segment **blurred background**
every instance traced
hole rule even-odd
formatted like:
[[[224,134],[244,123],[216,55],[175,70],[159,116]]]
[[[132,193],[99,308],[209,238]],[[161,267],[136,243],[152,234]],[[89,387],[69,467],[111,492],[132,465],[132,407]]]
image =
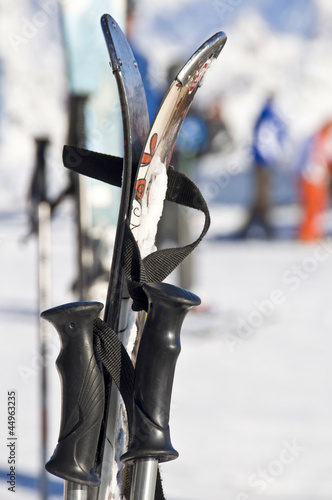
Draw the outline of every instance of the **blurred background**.
[[[329,295],[332,256],[330,193],[332,146],[332,4],[327,0],[164,0],[127,2],[123,0],[17,0],[14,4],[0,0],[0,157],[1,329],[3,344],[1,359],[0,462],[1,498],[11,498],[7,486],[7,391],[17,391],[17,499],[61,498],[62,482],[47,475],[47,491],[43,490],[42,461],[51,454],[57,440],[60,409],[60,386],[54,363],[60,348],[56,333],[39,327],[39,312],[44,308],[82,298],[105,300],[119,198],[119,190],[70,175],[61,162],[63,144],[71,144],[104,153],[122,156],[122,125],[117,94],[100,25],[100,17],[105,11],[115,18],[129,38],[145,83],[151,121],[170,83],[186,60],[208,37],[221,30],[227,32],[228,42],[200,89],[178,139],[173,162],[199,185],[208,203],[213,221],[207,237],[186,265],[170,279],[203,297],[202,307],[189,315],[183,329],[182,348],[175,379],[171,426],[174,447],[180,452],[180,459],[163,466],[164,487],[167,500],[246,500],[250,498],[321,500],[331,498],[332,437],[331,368],[330,358],[332,319]],[[161,245],[193,238],[201,223],[198,214],[168,209],[157,240]],[[47,390],[41,398],[40,381],[47,380]],[[38,211],[43,201],[47,212]]]

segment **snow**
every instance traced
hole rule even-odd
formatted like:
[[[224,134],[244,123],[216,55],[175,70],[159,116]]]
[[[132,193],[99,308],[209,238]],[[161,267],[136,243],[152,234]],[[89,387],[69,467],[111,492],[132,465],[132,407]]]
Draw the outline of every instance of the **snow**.
[[[148,196],[143,198],[141,205],[142,222],[139,227],[137,233],[137,240],[140,248],[142,259],[157,249],[154,244],[155,232],[154,228],[156,228],[159,222],[163,210],[164,200],[166,195],[167,183],[167,172],[166,165],[162,163],[158,156],[155,160],[155,169],[152,174],[147,173],[145,178],[146,182],[146,188],[148,191]]]
[[[279,242],[217,243],[210,239],[195,253],[195,291],[212,307],[210,312],[191,312],[183,325],[182,350],[178,361],[173,392],[171,418],[171,433],[173,445],[180,453],[179,459],[161,466],[166,498],[170,500],[237,499],[255,498],[260,496],[259,484],[266,499],[325,499],[331,487],[332,407],[330,393],[332,374],[330,359],[332,321],[329,290],[332,261],[332,240],[307,245],[294,242]],[[15,389],[17,394],[18,473],[36,476],[39,470],[38,349],[38,310],[36,288],[36,241],[30,240],[25,246],[19,241],[26,228],[26,218],[19,212],[10,216],[2,211],[2,255],[4,283],[1,292],[1,329],[4,342],[1,367],[2,393],[0,470],[6,469],[6,410],[7,390]],[[70,285],[75,274],[71,213],[64,211],[53,223],[53,305],[73,300]],[[49,454],[57,441],[60,405],[59,379],[53,364],[59,349],[55,330],[49,348],[50,406]],[[17,487],[17,498],[38,498],[26,489]],[[5,482],[0,482],[1,498],[9,498]],[[288,446],[293,448],[293,453],[284,451]],[[263,480],[261,469],[267,474]]]
[[[332,458],[329,448],[332,437],[330,424],[332,411],[329,389],[332,373],[329,355],[331,319],[328,291],[332,247],[329,241],[324,244],[303,245],[296,243],[210,243],[203,246],[196,257],[197,282],[216,310],[212,316],[192,312],[185,325],[182,337],[182,351],[178,363],[174,388],[171,427],[173,444],[180,453],[178,461],[162,466],[166,492],[171,499],[239,499],[256,498],[263,492],[265,498],[325,498],[331,486],[329,474]],[[286,443],[296,443],[301,449],[289,464],[277,463]],[[262,491],[254,486],[251,475],[258,474],[260,469],[269,471]],[[296,275],[295,265],[302,269],[301,278]]]

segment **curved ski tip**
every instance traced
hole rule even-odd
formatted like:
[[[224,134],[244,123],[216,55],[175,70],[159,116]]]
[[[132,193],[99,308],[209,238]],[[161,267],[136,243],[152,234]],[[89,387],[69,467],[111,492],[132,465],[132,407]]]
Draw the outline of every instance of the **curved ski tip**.
[[[101,16],[101,21],[100,21],[102,25],[105,23],[109,23],[107,22],[114,20],[109,14],[106,13]]]
[[[133,62],[136,73],[138,68],[131,48],[125,35],[119,24],[115,20],[113,17],[108,14],[104,14],[101,18],[101,25],[107,48],[109,53],[111,66],[114,74],[117,71],[121,72],[121,68],[124,63],[130,64],[127,61]]]
[[[115,29],[119,28],[119,25],[118,24],[112,16],[106,13],[102,15],[101,20],[100,20],[103,32],[109,32],[113,29]]]
[[[216,59],[219,55],[225,44],[227,40],[227,36],[224,32],[220,31],[215,34],[199,47],[183,67],[178,74],[176,78],[182,85],[185,85],[188,79],[192,76],[193,72],[197,70],[207,62],[212,59]]]

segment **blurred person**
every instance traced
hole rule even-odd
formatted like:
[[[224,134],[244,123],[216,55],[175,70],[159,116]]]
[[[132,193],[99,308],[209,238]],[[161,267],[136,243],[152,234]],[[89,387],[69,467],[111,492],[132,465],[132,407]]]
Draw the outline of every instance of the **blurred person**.
[[[216,153],[220,152],[227,153],[231,151],[233,144],[233,139],[224,119],[222,103],[220,99],[211,101],[204,114],[206,124],[208,141],[205,150],[203,150],[203,154],[210,153]]]
[[[137,26],[137,19],[136,15],[137,1],[129,0],[127,5],[126,26],[126,36],[129,42],[141,75],[145,91],[149,115],[151,125],[163,98],[164,87],[162,79],[162,75],[159,74],[157,69],[151,67],[147,57],[140,51],[135,42],[134,33]]]
[[[270,221],[271,199],[271,179],[272,173],[281,159],[286,137],[286,128],[285,124],[275,109],[274,98],[273,94],[270,94],[265,102],[261,111],[255,123],[253,134],[253,143],[252,148],[254,181],[255,187],[253,203],[250,209],[249,215],[243,231],[243,237],[249,237],[253,230],[258,228],[260,233],[262,230],[267,238],[273,237],[273,229]]]
[[[203,155],[215,155],[216,161],[220,161],[219,152],[226,153],[230,151],[233,141],[231,135],[223,118],[221,99],[216,99],[210,102],[207,102],[205,108],[200,110],[196,109],[194,104],[190,109],[188,114],[181,127],[175,148],[171,164],[193,179],[196,177],[197,159],[205,156]],[[194,286],[195,270],[194,257],[192,253],[179,267],[179,281],[181,286],[190,290]],[[177,240],[180,245],[186,245],[190,238],[190,226],[187,219],[181,210],[177,209]],[[206,303],[204,308],[200,307],[200,312],[209,308]]]
[[[207,132],[206,123],[202,115],[195,110],[194,104],[190,109],[180,129],[173,152],[171,162],[172,167],[183,172],[188,177],[193,178],[196,163],[196,159],[202,150],[206,149],[207,141]],[[190,239],[190,228],[188,222],[188,216],[185,210],[176,204],[166,201],[164,205],[164,211],[158,225],[158,230],[156,238],[156,244],[158,248],[164,248],[175,245],[179,246],[183,246],[189,243]],[[180,264],[177,273],[177,280],[180,287],[187,289],[192,289],[194,276],[194,267],[192,263],[193,256],[191,254]],[[176,60],[168,67],[167,74],[167,85],[170,85],[183,66],[184,61]]]
[[[301,150],[298,161],[298,184],[300,203],[302,210],[302,219],[299,227],[298,238],[303,241],[313,241],[324,237],[324,215],[329,205],[330,199],[330,186],[332,163],[332,118],[322,126],[310,137],[306,140]]]

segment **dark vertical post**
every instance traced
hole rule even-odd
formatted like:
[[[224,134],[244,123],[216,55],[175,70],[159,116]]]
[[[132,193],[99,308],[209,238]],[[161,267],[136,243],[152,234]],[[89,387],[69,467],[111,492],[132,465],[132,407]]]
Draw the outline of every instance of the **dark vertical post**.
[[[78,246],[77,250],[78,258],[78,277],[77,281],[78,287],[78,296],[80,301],[85,300],[87,295],[88,283],[87,265],[89,249],[89,241],[87,228],[86,207],[86,202],[84,190],[84,181],[77,173],[72,173],[75,194],[77,225],[77,238]],[[82,148],[86,148],[85,106],[88,98],[86,94],[72,94],[70,97],[70,114],[69,123],[68,144],[74,146],[78,146]]]

